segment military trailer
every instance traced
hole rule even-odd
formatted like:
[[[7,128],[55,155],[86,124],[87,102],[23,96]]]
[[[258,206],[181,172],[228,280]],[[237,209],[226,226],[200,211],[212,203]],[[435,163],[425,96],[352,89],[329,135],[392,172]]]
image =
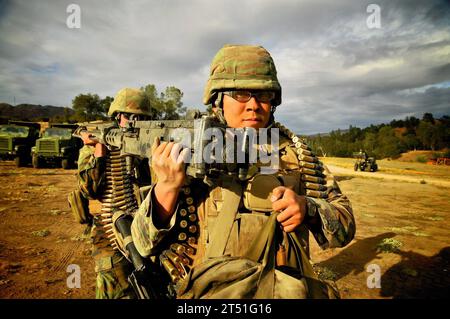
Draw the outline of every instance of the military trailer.
[[[360,170],[361,171],[366,171],[374,172],[378,170],[378,165],[377,167],[376,159],[373,157],[369,157],[366,152],[361,151],[359,152],[353,153],[353,157],[357,159],[354,165],[354,171]]]
[[[32,149],[32,163],[34,168],[39,168],[47,165],[48,164],[56,165],[65,169],[73,168],[78,158],[80,148],[82,147],[82,143],[80,139],[72,136],[73,131],[77,128],[77,124],[51,124],[50,127],[45,130],[41,138],[36,141],[36,145]]]
[[[31,149],[39,137],[40,124],[38,123],[21,121],[9,121],[9,124],[0,125],[0,158],[4,160],[14,160],[17,167],[26,166],[31,160]]]

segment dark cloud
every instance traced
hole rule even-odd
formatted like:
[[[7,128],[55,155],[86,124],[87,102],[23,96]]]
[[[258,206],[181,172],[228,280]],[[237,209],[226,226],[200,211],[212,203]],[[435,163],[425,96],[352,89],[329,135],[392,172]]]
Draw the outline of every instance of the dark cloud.
[[[448,1],[376,1],[381,9],[381,29],[367,28],[367,6],[375,1],[300,1],[293,0],[187,1],[77,1],[82,11],[82,29],[70,29],[66,27],[66,8],[69,3],[39,0],[31,2],[23,1],[0,1],[0,100],[11,103],[14,95],[17,102],[63,105],[69,105],[78,93],[93,92],[102,96],[113,95],[124,86],[142,86],[153,82],[161,91],[165,86],[174,85],[184,91],[185,105],[203,108],[201,100],[210,62],[217,50],[225,43],[243,43],[260,44],[266,47],[274,57],[283,89],[283,103],[277,111],[277,118],[299,133],[308,134],[356,125],[366,125],[413,115],[420,117],[424,110],[438,114],[449,113],[448,89],[439,85],[450,81],[450,15]]]

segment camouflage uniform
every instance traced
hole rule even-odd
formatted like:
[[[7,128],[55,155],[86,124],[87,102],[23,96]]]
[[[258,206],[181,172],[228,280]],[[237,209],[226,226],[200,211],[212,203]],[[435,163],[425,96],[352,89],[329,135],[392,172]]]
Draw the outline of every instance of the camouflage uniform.
[[[251,190],[262,189],[269,193],[275,186],[272,181],[282,179],[284,186],[291,187],[298,195],[306,195],[307,207],[307,215],[304,221],[294,232],[309,258],[309,232],[311,232],[318,243],[322,248],[346,246],[353,238],[355,233],[355,223],[350,202],[346,196],[342,194],[336,181],[330,173],[295,135],[278,123],[270,124],[280,128],[280,162],[278,172],[272,175],[259,174],[259,163],[252,166],[246,180],[242,182],[235,180],[231,183],[242,183],[241,198],[224,251],[224,255],[242,256],[250,245],[267,219],[267,211],[251,203]],[[229,184],[223,177],[217,185],[209,186],[198,180],[188,180],[191,184],[180,192],[177,210],[171,219],[167,229],[158,229],[153,222],[152,209],[154,202],[152,189],[141,205],[133,220],[132,229],[133,240],[141,255],[146,256],[159,254],[175,242],[186,244],[196,253],[188,257],[192,259],[191,265],[194,266],[206,260],[210,245],[211,231],[215,229],[215,224],[224,206],[229,205],[225,198]],[[212,63],[210,78],[205,91],[204,104],[212,103],[222,89],[269,89],[278,92],[272,104],[276,106],[281,103],[281,88],[276,77],[276,71],[272,59],[267,51],[261,47],[245,46],[225,46],[216,56]],[[285,249],[288,257],[296,253],[295,247],[287,245]],[[220,106],[220,102],[215,105]]]
[[[92,253],[95,263],[95,270],[97,274],[96,285],[96,299],[104,299],[135,298],[134,292],[127,279],[128,275],[133,271],[133,266],[123,255],[113,247],[104,226],[101,216],[101,212],[93,212],[93,226],[91,234],[93,242],[93,249]],[[107,184],[105,173],[106,167],[106,160],[109,155],[109,150],[105,157],[94,157],[95,146],[85,145],[80,151],[78,162],[78,184],[83,195],[88,198],[101,200]],[[123,112],[148,115],[149,111],[149,106],[143,107],[143,96],[139,90],[129,89],[123,89],[117,95],[109,110],[109,115],[113,116],[118,112]],[[150,174],[147,160],[141,161],[134,159],[135,176],[132,177],[133,185],[139,203],[138,188],[150,182]]]

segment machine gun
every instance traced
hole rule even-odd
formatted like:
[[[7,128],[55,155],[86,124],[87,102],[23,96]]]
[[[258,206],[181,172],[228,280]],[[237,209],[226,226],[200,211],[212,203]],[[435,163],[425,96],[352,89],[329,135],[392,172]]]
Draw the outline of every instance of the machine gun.
[[[242,128],[238,137],[232,137],[233,141],[224,143],[227,138],[226,126],[218,121],[215,117],[196,112],[192,119],[174,120],[159,120],[141,121],[133,120],[128,122],[127,127],[123,128],[112,122],[100,122],[80,123],[73,135],[81,138],[81,132],[89,133],[91,139],[103,144],[109,149],[114,148],[119,149],[122,155],[132,155],[151,160],[151,147],[157,137],[162,141],[171,141],[180,143],[191,150],[189,158],[186,164],[186,175],[195,178],[204,179],[206,183],[210,184],[210,179],[218,177],[222,174],[235,175],[242,179],[246,177],[252,151],[251,148],[255,146],[248,137],[253,129]],[[239,159],[236,161],[228,161],[230,157]]]

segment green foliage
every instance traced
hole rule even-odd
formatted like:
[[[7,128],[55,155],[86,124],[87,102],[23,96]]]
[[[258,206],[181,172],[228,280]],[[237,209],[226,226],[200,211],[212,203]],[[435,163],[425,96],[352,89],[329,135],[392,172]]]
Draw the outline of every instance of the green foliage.
[[[420,155],[416,157],[416,161],[422,163],[426,163],[428,161],[427,157],[423,155]]]
[[[72,106],[74,114],[65,111],[64,116],[57,116],[59,117],[51,120],[55,122],[80,122],[98,120],[103,120],[107,119],[108,108],[115,98],[108,96],[102,99],[96,94],[89,93],[87,94],[80,94],[75,97],[72,102]],[[178,119],[185,114],[186,110],[182,103],[183,93],[180,89],[173,86],[166,87],[166,88],[163,92],[159,93],[153,83],[140,88],[148,95],[152,108],[152,119]]]
[[[348,130],[344,132],[340,130],[333,131],[328,134],[312,136],[308,137],[308,141],[311,147],[316,154],[327,154],[327,156],[347,157],[351,157],[353,153],[364,149],[370,156],[374,156],[378,159],[385,158],[396,158],[402,153],[409,150],[428,149],[435,150],[449,147],[450,143],[450,116],[444,116],[436,120],[431,113],[425,113],[422,120],[414,117],[407,117],[403,120],[393,120],[388,124],[372,125],[363,129],[350,126]]]
[[[72,102],[72,106],[76,114],[72,117],[77,121],[91,121],[99,119],[106,119],[106,114],[109,103],[105,111],[106,104],[112,99],[109,96],[102,100],[97,94],[87,93],[89,94],[80,94],[75,97]]]
[[[159,119],[172,120],[179,119],[186,111],[186,107],[183,107],[182,96],[183,98],[183,92],[179,89],[173,86],[166,87],[165,92],[158,93],[158,92],[154,84],[150,84],[146,86],[140,88],[146,93],[149,98],[152,109],[152,119]]]
[[[386,238],[377,244],[377,251],[380,252],[395,253],[400,251],[400,247],[404,244],[403,243],[395,239],[391,238]]]

